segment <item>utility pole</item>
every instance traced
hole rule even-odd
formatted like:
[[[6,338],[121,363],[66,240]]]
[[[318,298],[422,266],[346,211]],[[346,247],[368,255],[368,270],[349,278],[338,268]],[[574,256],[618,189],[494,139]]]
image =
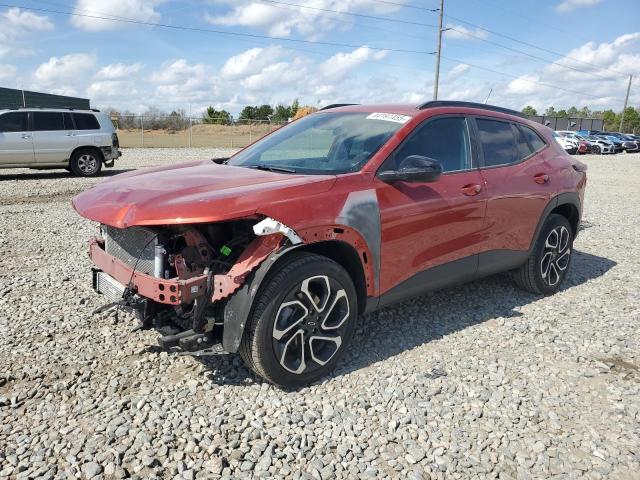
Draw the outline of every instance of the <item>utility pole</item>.
[[[440,62],[442,42],[442,38],[443,28],[442,29],[443,18],[444,0],[440,0],[439,16],[438,39],[438,43],[436,55],[436,65],[435,72],[434,89],[433,100],[437,100],[438,98],[439,75],[440,71]]]
[[[630,90],[631,85],[633,76],[631,74],[629,77],[628,86],[627,90],[623,109],[621,115],[620,127],[619,128],[620,133],[623,133],[623,127],[625,112],[627,107]]]

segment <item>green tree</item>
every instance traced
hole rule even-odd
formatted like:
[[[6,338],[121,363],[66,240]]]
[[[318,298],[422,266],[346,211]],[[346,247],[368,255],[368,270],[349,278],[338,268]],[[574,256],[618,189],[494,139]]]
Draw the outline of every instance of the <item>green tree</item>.
[[[575,106],[571,106],[567,112],[567,115],[570,117],[574,117],[578,116],[579,112],[577,108]]]
[[[640,130],[640,112],[635,108],[631,107],[627,107],[624,112],[623,131],[629,133],[636,132]],[[619,129],[619,118],[618,120],[618,127]]]
[[[560,110],[556,112],[556,116],[561,117],[567,117],[567,111],[563,109]]]
[[[228,111],[224,110],[217,110],[213,107],[209,106],[203,116],[203,123],[208,124],[228,124],[232,123],[232,116]]]
[[[614,131],[618,128],[619,124],[619,116],[612,110],[606,110],[602,112],[602,118],[604,122],[604,129],[607,131]]]
[[[544,116],[556,116],[557,114],[557,113],[552,105],[545,110]]]
[[[592,116],[593,114],[590,109],[586,106],[583,106],[578,113],[579,116],[585,118],[593,117]]]
[[[255,120],[256,118],[256,107],[252,106],[245,106],[241,112],[239,116],[239,119],[244,120]]]
[[[525,115],[530,116],[536,116],[537,114],[537,110],[533,107],[529,105],[528,105],[522,109],[522,113]]]

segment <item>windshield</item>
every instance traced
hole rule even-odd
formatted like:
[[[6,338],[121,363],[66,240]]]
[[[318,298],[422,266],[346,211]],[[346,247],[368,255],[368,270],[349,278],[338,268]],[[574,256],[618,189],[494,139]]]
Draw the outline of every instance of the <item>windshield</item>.
[[[390,138],[411,117],[402,115],[374,113],[333,112],[310,115],[278,130],[232,157],[227,163],[236,166],[267,169],[292,173],[331,174],[353,172],[359,170]]]

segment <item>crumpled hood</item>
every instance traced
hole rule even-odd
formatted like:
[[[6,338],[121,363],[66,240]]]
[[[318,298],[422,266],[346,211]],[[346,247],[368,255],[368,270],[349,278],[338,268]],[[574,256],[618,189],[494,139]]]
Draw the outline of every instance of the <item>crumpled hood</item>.
[[[120,228],[138,225],[160,225],[202,223],[235,219],[254,214],[261,207],[284,201],[294,201],[329,190],[337,178],[332,175],[306,175],[279,173],[217,164],[208,161],[187,163],[164,167],[138,170],[116,176],[76,196],[72,201],[73,206],[80,215],[94,221]]]

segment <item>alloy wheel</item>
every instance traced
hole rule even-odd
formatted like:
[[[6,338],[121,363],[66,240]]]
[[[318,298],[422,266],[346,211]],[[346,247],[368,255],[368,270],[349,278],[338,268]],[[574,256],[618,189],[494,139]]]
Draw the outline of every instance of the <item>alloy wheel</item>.
[[[325,366],[336,354],[342,345],[350,314],[349,300],[345,289],[337,280],[325,275],[316,275],[304,280],[287,294],[279,307],[273,324],[272,337],[273,348],[278,361],[283,368],[294,374],[306,374]]]
[[[540,269],[543,280],[548,286],[553,287],[561,281],[564,272],[567,268],[569,264],[571,254],[570,239],[570,233],[566,227],[562,225],[551,230],[546,239],[543,252],[540,263]]]
[[[94,174],[98,167],[98,161],[93,155],[89,154],[82,154],[78,159],[77,165],[80,170],[83,174]]]

